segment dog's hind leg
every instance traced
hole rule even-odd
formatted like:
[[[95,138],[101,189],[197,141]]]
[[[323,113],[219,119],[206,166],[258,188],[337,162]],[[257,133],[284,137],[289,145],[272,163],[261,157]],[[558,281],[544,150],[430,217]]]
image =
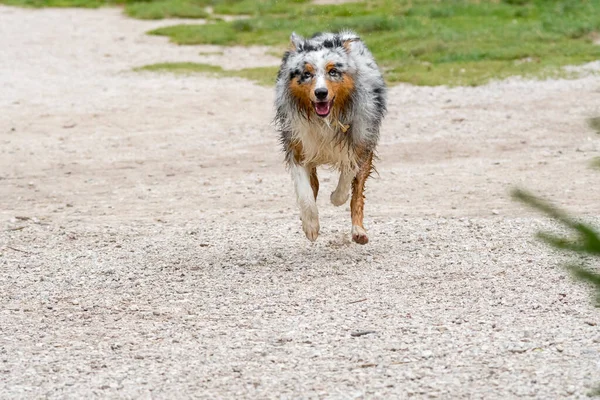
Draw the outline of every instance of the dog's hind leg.
[[[363,225],[364,207],[364,189],[366,180],[369,176],[372,170],[372,165],[373,153],[369,152],[363,156],[358,172],[352,183],[351,215],[352,223],[352,237],[353,241],[360,244],[364,244],[368,243],[368,237]]]
[[[355,176],[355,171],[348,169],[343,169],[340,174],[339,180],[336,189],[331,193],[330,200],[334,206],[340,206],[346,203],[348,199],[352,183]]]

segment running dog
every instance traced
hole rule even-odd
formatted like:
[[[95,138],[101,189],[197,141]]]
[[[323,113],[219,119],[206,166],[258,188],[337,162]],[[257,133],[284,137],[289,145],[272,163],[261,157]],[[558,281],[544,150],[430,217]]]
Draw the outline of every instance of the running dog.
[[[275,103],[276,109],[275,121],[285,153],[285,159],[294,183],[304,233],[310,241],[316,241],[320,228],[316,200],[319,188],[316,166],[329,165],[341,171],[337,187],[330,196],[331,201],[336,207],[345,204],[352,189],[351,204],[352,238],[355,243],[366,244],[369,240],[363,224],[364,192],[365,182],[373,170],[373,159],[379,137],[379,129],[386,110],[386,85],[372,55],[360,38],[353,32],[343,31],[339,33],[317,33],[309,40],[292,33],[290,49],[285,52],[277,78]]]

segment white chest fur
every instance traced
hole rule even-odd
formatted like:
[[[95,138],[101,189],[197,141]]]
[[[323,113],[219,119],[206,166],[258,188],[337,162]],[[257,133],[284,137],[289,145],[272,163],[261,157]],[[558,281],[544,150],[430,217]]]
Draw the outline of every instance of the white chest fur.
[[[353,150],[348,145],[343,136],[346,135],[339,126],[334,125],[330,120],[320,120],[315,122],[300,122],[295,126],[294,133],[294,139],[298,140],[302,145],[304,160],[304,164],[317,166],[322,165],[329,165],[342,171],[347,171],[356,170],[356,156]]]

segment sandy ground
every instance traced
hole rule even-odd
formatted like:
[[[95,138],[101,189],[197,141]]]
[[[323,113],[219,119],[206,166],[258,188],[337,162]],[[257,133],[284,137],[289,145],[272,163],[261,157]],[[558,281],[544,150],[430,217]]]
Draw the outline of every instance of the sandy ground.
[[[523,185],[580,215],[597,220],[600,175],[587,167],[600,150],[599,138],[586,124],[586,119],[599,115],[600,78],[591,75],[575,80],[533,82],[516,79],[476,88],[424,88],[401,85],[390,90],[390,113],[383,126],[378,178],[369,181],[365,221],[372,241],[364,247],[350,243],[349,207],[335,208],[327,202],[336,182],[329,171],[321,172],[321,237],[312,245],[302,235],[292,189],[271,125],[273,91],[242,80],[130,72],[133,67],[160,61],[193,61],[217,63],[231,68],[278,63],[261,49],[232,49],[206,56],[207,47],[178,47],[143,32],[172,21],[146,22],[123,18],[118,10],[28,10],[0,7],[0,398],[432,398],[583,398],[600,380],[600,319],[587,287],[573,282],[559,265],[565,260],[531,238],[536,230],[554,225],[509,199],[508,190]]]

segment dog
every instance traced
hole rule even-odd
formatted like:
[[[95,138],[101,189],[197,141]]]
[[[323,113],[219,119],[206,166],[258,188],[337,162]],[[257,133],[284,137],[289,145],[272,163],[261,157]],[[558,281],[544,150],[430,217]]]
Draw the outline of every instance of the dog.
[[[372,54],[358,35],[350,31],[344,31],[337,33],[318,33],[310,38],[304,38],[294,33],[290,37],[290,48],[284,54],[276,82],[275,121],[285,155],[285,161],[291,174],[299,207],[303,231],[310,241],[316,241],[320,229],[316,199],[320,188],[316,168],[322,165],[328,165],[338,170],[340,174],[336,189],[331,193],[330,200],[336,207],[345,204],[352,190],[351,204],[352,240],[360,244],[366,244],[369,240],[363,224],[364,190],[366,180],[374,170],[373,163],[381,124],[386,112],[386,85]]]

